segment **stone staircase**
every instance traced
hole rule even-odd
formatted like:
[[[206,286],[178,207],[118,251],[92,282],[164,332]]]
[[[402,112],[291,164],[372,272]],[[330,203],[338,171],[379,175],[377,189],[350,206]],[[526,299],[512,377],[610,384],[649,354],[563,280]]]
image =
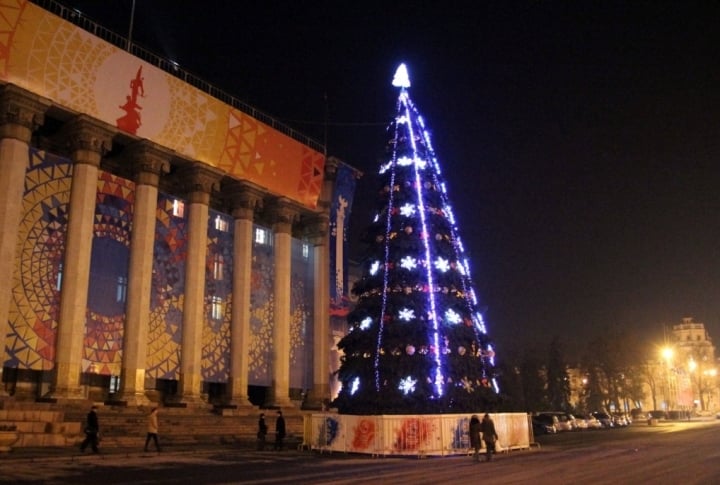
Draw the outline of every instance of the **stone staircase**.
[[[191,448],[195,445],[230,444],[255,447],[258,416],[262,410],[251,408],[219,412],[209,408],[180,408],[159,406],[159,437],[161,446],[167,448]],[[57,403],[6,403],[0,411],[0,425],[15,425],[20,439],[12,447],[76,446],[84,439],[83,431],[87,412],[93,403],[65,405]],[[99,420],[103,447],[142,448],[147,432],[147,418],[150,408],[110,406],[95,403]],[[303,441],[303,412],[295,409],[283,409],[287,432],[286,442],[288,447],[295,447]],[[274,441],[275,410],[263,410],[269,430],[268,442]]]
[[[13,428],[19,436],[13,447],[30,447],[63,446],[74,444],[77,438],[81,433],[81,422],[66,421],[62,411],[43,409],[0,409],[0,428]]]

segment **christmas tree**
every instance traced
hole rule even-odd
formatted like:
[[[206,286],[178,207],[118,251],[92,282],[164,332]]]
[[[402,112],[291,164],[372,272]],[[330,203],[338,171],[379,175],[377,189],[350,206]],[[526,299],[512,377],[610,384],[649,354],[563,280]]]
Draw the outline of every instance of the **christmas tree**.
[[[342,386],[335,403],[343,414],[411,414],[483,411],[497,400],[497,390],[493,376],[494,356],[472,284],[469,267],[437,159],[422,117],[408,95],[410,84],[405,65],[400,65],[393,81],[399,92],[395,117],[388,127],[389,140],[385,158],[378,171],[382,180],[376,204],[376,215],[366,231],[367,256],[363,262],[363,274],[352,290],[358,298],[356,306],[348,316],[349,331],[337,345],[344,354],[337,374]]]

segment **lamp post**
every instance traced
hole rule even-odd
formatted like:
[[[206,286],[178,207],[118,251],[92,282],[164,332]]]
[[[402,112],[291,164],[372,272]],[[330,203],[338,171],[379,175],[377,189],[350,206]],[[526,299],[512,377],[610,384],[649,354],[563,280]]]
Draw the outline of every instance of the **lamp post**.
[[[671,390],[671,386],[670,369],[674,353],[673,347],[666,346],[661,349],[661,354],[665,362],[665,404],[666,408],[665,411],[669,411],[671,407],[671,403],[670,402],[672,393]]]
[[[688,368],[690,379],[691,402],[693,407],[697,407],[696,393],[695,388],[697,383],[698,390],[701,387],[700,382],[701,376],[695,372],[698,370],[698,365],[696,361],[691,357],[688,363]]]

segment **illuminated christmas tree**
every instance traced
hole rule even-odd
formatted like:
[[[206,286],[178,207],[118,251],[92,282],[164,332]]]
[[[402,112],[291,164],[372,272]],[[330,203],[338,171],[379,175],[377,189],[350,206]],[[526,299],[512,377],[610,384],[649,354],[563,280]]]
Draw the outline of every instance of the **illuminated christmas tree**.
[[[472,284],[469,268],[439,165],[423,120],[409,96],[410,83],[405,65],[400,65],[393,81],[399,92],[396,115],[388,128],[389,139],[386,156],[379,170],[382,182],[377,199],[376,214],[366,233],[367,257],[363,263],[363,275],[352,290],[358,299],[355,309],[348,315],[349,332],[337,345],[344,353],[338,374],[342,387],[335,403],[344,414],[409,414],[483,411],[498,399],[494,376],[494,356]]]

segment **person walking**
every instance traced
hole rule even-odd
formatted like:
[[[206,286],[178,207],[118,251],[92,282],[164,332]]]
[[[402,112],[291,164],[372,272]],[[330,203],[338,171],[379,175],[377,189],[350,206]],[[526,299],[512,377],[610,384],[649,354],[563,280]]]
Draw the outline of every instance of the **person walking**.
[[[98,416],[96,411],[97,407],[93,405],[87,415],[86,419],[85,434],[85,438],[80,447],[80,451],[84,452],[87,447],[91,446],[93,453],[99,453],[98,443],[99,445],[99,432],[100,432]]]
[[[268,430],[267,424],[265,422],[265,414],[261,413],[258,421],[257,442],[257,451],[264,451],[265,447],[266,437]]]
[[[469,425],[469,429],[470,443],[471,447],[474,451],[473,457],[475,462],[479,462],[479,454],[481,446],[481,423],[479,417],[476,415],[472,415],[470,419]]]
[[[159,427],[158,422],[158,407],[153,408],[148,416],[147,425],[147,434],[144,449],[145,452],[148,452],[148,446],[152,438],[154,442],[157,452],[161,451],[158,440],[158,431]]]
[[[495,444],[498,438],[493,420],[490,418],[489,414],[486,413],[483,418],[480,428],[482,434],[482,438],[485,443],[486,447],[486,461],[491,461],[492,455],[495,451]]]
[[[277,410],[277,415],[275,427],[275,441],[274,450],[278,451],[282,451],[283,447],[283,441],[285,437],[286,433],[285,421],[281,410]]]

